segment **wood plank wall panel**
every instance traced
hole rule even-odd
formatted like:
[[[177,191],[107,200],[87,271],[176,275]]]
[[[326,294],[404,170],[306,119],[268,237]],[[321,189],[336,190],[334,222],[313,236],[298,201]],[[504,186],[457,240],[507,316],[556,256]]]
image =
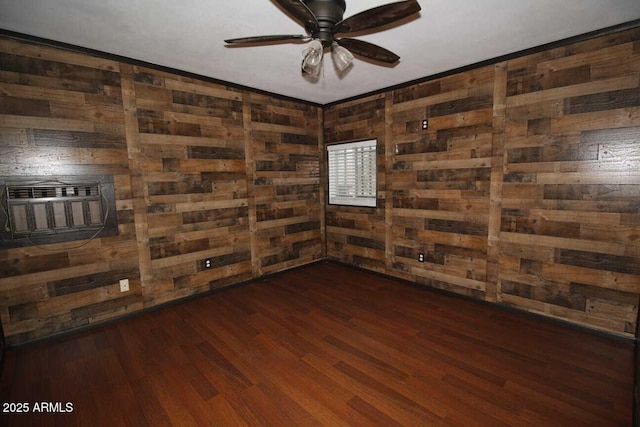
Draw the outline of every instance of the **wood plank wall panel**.
[[[144,181],[151,264],[151,278],[145,285],[145,306],[155,305],[251,278],[251,256],[248,222],[248,196],[246,183],[242,94],[239,90],[141,67],[135,67],[134,77],[142,174]],[[204,269],[204,259],[212,259],[212,269]]]
[[[0,315],[9,346],[143,309],[323,258],[322,209],[319,190],[321,109],[151,69],[8,39],[0,39],[0,176],[113,174],[120,231],[117,237],[97,239],[79,248],[75,242],[0,251]],[[131,281],[131,292],[120,294],[118,280],[127,276]],[[213,268],[204,270],[203,260],[209,258]],[[258,219],[256,230],[250,227],[250,219]]]
[[[393,138],[385,144],[395,151],[386,157],[394,170],[378,172],[388,180],[383,197],[393,198],[385,216],[379,209],[327,207],[327,245],[330,258],[420,283],[631,337],[636,333],[640,290],[640,100],[640,29],[633,29],[391,91],[379,97],[391,97],[391,105],[371,107],[371,98],[333,105],[325,111],[325,137],[327,143],[364,138]],[[376,242],[377,251],[390,248],[393,259],[385,268],[380,252],[367,248],[364,260],[357,247],[348,243],[358,238]],[[421,130],[422,119],[429,119],[429,129]],[[425,263],[417,262],[419,252],[425,253]],[[385,220],[393,233],[383,233]]]
[[[426,285],[484,299],[486,294],[487,270],[487,242],[492,149],[494,70],[492,66],[397,90],[393,93],[392,124],[395,154],[391,186],[393,202],[392,221],[393,270]],[[425,254],[425,263],[418,262],[418,253]],[[422,129],[422,122],[428,119],[428,129]]]
[[[640,29],[629,31],[510,61],[508,65],[505,164],[501,226],[500,275],[501,301],[536,312],[567,319],[623,334],[635,335],[640,284],[640,51]]]
[[[386,198],[385,169],[385,95],[374,96],[326,108],[324,116],[325,144],[372,139],[377,139],[377,189],[377,208],[328,205],[326,209],[327,256],[332,259],[380,272],[385,272],[385,202]]]
[[[275,272],[324,258],[321,228],[322,206],[320,199],[320,145],[318,139],[318,107],[285,100],[277,100],[263,95],[251,94],[249,98],[251,139],[253,155],[253,184],[256,224],[255,235],[258,275]]]
[[[322,228],[326,225],[326,256],[353,265],[628,336],[635,334],[640,290],[639,215],[640,37],[636,28],[510,61],[499,67],[487,67],[324,108],[324,142],[320,133],[321,109],[144,68],[121,74],[123,64],[82,54],[0,38],[0,175],[110,174],[114,176],[120,236],[95,240],[80,248],[65,244],[0,251],[0,314],[8,344],[15,344],[107,319],[181,297],[324,257]],[[319,144],[378,138],[378,208],[323,206]],[[116,281],[123,276],[132,279],[132,292],[121,295]],[[215,268],[202,271],[202,259],[211,257]],[[425,117],[431,122],[425,133],[419,127]],[[123,100],[123,92],[135,95],[130,105]],[[420,250],[426,254],[426,263],[416,262]],[[125,126],[125,119],[135,118],[136,126]]]
[[[119,236],[76,242],[68,242],[39,247],[33,246],[0,251],[0,315],[7,340],[10,345],[122,315],[143,308],[137,257],[130,174],[128,164],[121,92],[121,81],[119,63],[46,47],[26,44],[0,38],[0,176],[46,175],[51,177],[73,175],[113,175],[119,230]],[[130,278],[131,292],[120,294],[118,282],[123,277]]]

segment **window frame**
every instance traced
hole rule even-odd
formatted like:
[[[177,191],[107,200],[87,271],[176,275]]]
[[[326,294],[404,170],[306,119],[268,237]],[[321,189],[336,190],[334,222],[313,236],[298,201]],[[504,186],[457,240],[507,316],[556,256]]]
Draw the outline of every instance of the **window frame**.
[[[335,143],[326,146],[327,156],[327,201],[329,205],[338,206],[366,207],[377,208],[378,188],[378,157],[377,153],[378,147],[378,139],[361,140]],[[359,197],[357,194],[353,196],[337,196],[332,193],[332,172],[330,162],[331,152],[334,151],[346,150],[363,147],[373,147],[374,164],[373,167],[373,196],[363,197]]]

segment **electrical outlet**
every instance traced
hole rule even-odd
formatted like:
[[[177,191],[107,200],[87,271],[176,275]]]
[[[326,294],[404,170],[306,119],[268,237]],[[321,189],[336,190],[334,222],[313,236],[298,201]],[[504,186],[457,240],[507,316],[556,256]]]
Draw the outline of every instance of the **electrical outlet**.
[[[212,268],[212,260],[210,259],[205,259],[203,264],[205,269],[209,269]]]
[[[427,128],[428,130],[428,120],[426,119],[422,121],[422,129],[426,130]]]
[[[122,292],[126,292],[130,290],[129,279],[122,279],[119,281],[120,287],[120,291]]]
[[[424,262],[425,260],[424,253],[419,253],[418,257],[418,261],[420,262]]]

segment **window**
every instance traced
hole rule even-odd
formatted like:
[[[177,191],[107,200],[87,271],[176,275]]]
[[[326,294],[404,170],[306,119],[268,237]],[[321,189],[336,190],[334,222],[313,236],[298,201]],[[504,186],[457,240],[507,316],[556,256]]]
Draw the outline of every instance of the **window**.
[[[0,219],[3,226],[0,232],[0,247],[14,247],[52,243],[113,235],[118,234],[113,183],[112,176],[92,176],[90,177],[59,177],[55,179],[43,177],[0,178],[0,190],[2,197],[0,201]]]
[[[327,146],[329,173],[329,204],[376,207],[377,187],[377,140],[368,140],[356,142],[336,144]]]

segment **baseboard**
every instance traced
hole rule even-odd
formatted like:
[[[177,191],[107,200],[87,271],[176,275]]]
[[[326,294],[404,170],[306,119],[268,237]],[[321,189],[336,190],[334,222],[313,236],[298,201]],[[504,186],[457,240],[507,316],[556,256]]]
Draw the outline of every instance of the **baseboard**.
[[[578,324],[565,320],[546,316],[509,305],[487,301],[445,290],[435,288],[405,279],[376,271],[371,270],[333,259],[329,259],[328,262],[344,266],[364,272],[400,282],[407,285],[420,288],[425,290],[492,307],[502,310],[519,314],[571,329],[580,331],[632,345],[636,344],[637,339],[617,334],[612,332],[589,327],[584,325]]]
[[[213,289],[160,304],[137,311],[87,325],[38,338],[16,344],[12,344],[5,346],[3,341],[2,361],[0,363],[0,379],[4,362],[4,353],[26,347],[35,346],[40,344],[62,339],[71,336],[133,318],[187,302],[193,300],[206,297],[229,289],[252,284],[293,271],[310,267],[316,264],[326,262],[326,259],[320,259],[279,271],[269,273],[253,278],[219,288]]]

